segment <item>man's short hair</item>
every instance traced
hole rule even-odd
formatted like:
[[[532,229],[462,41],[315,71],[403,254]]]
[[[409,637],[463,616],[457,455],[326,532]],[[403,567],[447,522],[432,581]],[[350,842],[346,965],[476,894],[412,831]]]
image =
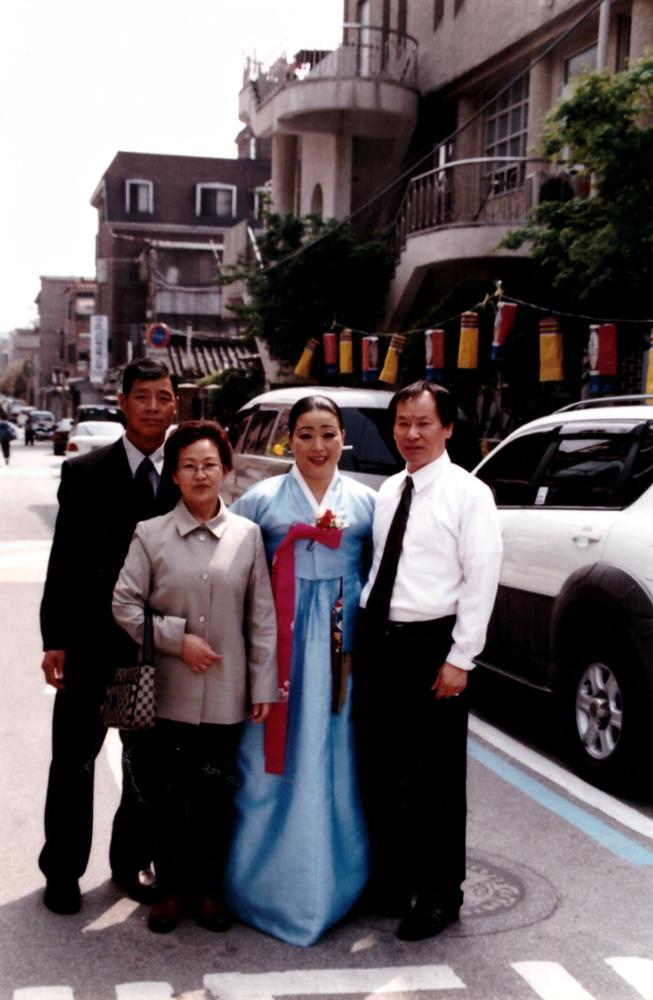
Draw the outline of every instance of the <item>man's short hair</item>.
[[[457,418],[457,406],[451,394],[444,386],[424,380],[419,380],[397,391],[392,398],[389,405],[389,410],[393,424],[396,417],[396,409],[399,404],[415,398],[426,392],[433,397],[436,412],[442,425],[446,427],[451,426]]]
[[[171,378],[171,374],[169,369],[166,364],[162,362],[158,362],[148,358],[143,358],[134,361],[127,365],[123,371],[121,382],[121,392],[127,397],[136,381],[151,381],[166,378]]]

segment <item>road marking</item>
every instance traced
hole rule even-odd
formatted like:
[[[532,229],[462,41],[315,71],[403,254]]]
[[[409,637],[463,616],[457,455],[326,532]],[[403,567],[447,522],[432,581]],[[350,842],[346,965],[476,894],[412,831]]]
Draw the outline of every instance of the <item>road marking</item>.
[[[313,969],[255,974],[233,973],[205,975],[203,980],[204,986],[216,999],[237,998],[241,1000],[279,996],[361,993],[371,995],[377,995],[414,990],[441,990],[466,989],[465,985],[455,974],[449,966],[440,965],[378,968],[348,969]]]
[[[605,958],[606,963],[612,967],[644,1000],[653,1000],[653,960],[646,958],[626,957]]]
[[[618,857],[634,865],[648,866],[653,864],[653,851],[643,847],[633,840],[547,787],[518,768],[484,747],[474,739],[470,739],[468,745],[469,754],[497,775],[521,791],[542,806],[583,832]]]
[[[38,986],[16,989],[13,993],[13,1000],[74,1000],[74,994],[72,988],[65,986]]]
[[[0,583],[44,582],[51,545],[51,540],[0,541]]]
[[[513,969],[525,980],[542,1000],[586,1000],[596,1000],[558,962],[536,961],[511,963]]]
[[[172,986],[166,982],[134,982],[132,983],[116,984],[115,989],[117,1000],[169,1000],[174,996]]]
[[[137,901],[126,898],[121,898],[107,909],[101,916],[83,928],[83,933],[91,931],[102,931],[108,928],[125,922],[140,905]]]
[[[471,731],[484,740],[555,784],[561,786],[566,792],[639,834],[653,840],[653,820],[632,807],[622,803],[608,794],[596,788],[578,777],[475,716],[470,715],[469,726]]]

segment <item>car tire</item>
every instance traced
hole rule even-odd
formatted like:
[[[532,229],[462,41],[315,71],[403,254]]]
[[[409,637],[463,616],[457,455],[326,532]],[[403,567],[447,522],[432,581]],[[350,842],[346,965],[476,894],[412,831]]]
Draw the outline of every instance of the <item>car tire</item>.
[[[650,761],[650,732],[653,713],[650,699],[644,681],[644,665],[626,636],[617,631],[600,637],[594,636],[590,645],[576,652],[563,693],[563,717],[565,738],[576,770],[589,781],[602,787],[623,786],[624,782],[637,786],[639,776],[645,777]]]

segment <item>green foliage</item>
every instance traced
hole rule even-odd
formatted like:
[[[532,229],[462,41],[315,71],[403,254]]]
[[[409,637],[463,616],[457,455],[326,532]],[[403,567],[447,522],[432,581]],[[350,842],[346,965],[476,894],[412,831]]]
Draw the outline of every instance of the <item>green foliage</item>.
[[[265,385],[265,379],[259,368],[238,369],[233,368],[208,376],[198,381],[198,385],[206,387],[217,387],[210,392],[207,416],[217,420],[224,426],[228,426],[232,422],[235,415],[240,408],[253,397],[264,391]]]
[[[243,261],[234,266],[223,268],[219,280],[222,286],[238,280],[246,282],[249,303],[232,309],[244,321],[247,333],[265,340],[273,357],[293,363],[297,361],[308,338],[321,335],[334,321],[359,329],[374,329],[383,309],[384,297],[391,271],[392,261],[388,240],[383,236],[359,244],[350,225],[312,215],[304,217],[268,213],[265,217],[265,228],[258,244],[263,264]]]
[[[576,196],[565,202],[544,201],[533,210],[527,225],[510,233],[501,245],[513,250],[530,241],[530,255],[543,266],[545,274],[564,301],[583,303],[607,314],[635,317],[651,315],[650,294],[653,278],[653,59],[648,57],[629,70],[612,76],[604,72],[588,73],[581,78],[572,96],[548,112],[540,151],[554,163],[592,178],[592,196],[586,199]]]
[[[25,396],[27,391],[27,381],[24,370],[26,364],[21,360],[15,360],[9,364],[7,368],[0,378],[0,393],[12,397],[21,398]]]

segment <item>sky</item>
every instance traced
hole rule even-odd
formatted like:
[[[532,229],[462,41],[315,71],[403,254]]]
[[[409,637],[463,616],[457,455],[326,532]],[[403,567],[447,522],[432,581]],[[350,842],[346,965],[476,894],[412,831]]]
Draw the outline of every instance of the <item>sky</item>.
[[[293,53],[300,48],[331,48],[339,43],[343,0],[0,0],[0,334],[37,323],[36,299],[40,275],[93,276],[97,212],[88,203],[102,175],[118,150],[169,154],[236,157],[235,137],[242,126],[237,113],[245,55],[254,55],[265,62],[284,51]]]

